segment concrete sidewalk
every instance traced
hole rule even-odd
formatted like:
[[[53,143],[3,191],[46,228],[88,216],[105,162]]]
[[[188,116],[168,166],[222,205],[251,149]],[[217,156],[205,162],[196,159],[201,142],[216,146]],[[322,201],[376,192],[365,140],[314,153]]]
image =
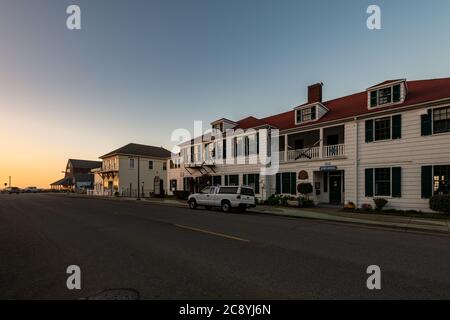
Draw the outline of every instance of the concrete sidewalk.
[[[380,214],[352,213],[346,212],[315,209],[302,209],[298,208],[276,207],[259,205],[255,208],[249,209],[247,213],[266,214],[280,216],[328,221],[350,223],[392,228],[407,230],[426,231],[444,233],[450,235],[450,220],[421,218],[415,217],[406,217]],[[186,201],[171,199],[164,199],[153,198],[149,199],[143,199],[139,202],[187,208],[188,206]],[[110,197],[80,195],[76,194],[65,194],[63,195],[74,197],[84,197],[108,200],[117,201],[137,201],[136,198]]]
[[[412,217],[406,217],[390,215],[341,212],[321,212],[316,209],[312,210],[303,209],[265,206],[262,205],[248,211],[250,212],[293,217],[312,219],[331,221],[340,222],[353,223],[394,228],[441,232],[450,234],[450,220],[431,219]]]

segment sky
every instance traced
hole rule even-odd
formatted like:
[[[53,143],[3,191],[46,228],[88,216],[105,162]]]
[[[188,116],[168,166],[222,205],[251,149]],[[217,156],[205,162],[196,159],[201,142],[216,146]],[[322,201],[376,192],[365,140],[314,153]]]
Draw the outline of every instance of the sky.
[[[386,79],[406,78],[411,80],[450,77],[450,0],[421,1],[415,0],[380,1],[350,0],[341,1],[259,0],[175,0],[148,1],[56,0],[0,0],[0,186],[12,176],[12,185],[21,187],[32,186],[44,187],[61,178],[68,158],[97,160],[99,156],[130,142],[161,146],[171,149],[175,143],[171,138],[172,131],[178,128],[193,130],[193,120],[202,120],[206,129],[210,122],[223,117],[238,120],[248,116],[263,117],[290,110],[306,101],[308,84],[324,82],[324,99],[331,99],[361,91]],[[81,30],[69,30],[66,26],[66,7],[75,3],[81,7]],[[381,9],[382,30],[368,30],[366,7],[376,3]]]

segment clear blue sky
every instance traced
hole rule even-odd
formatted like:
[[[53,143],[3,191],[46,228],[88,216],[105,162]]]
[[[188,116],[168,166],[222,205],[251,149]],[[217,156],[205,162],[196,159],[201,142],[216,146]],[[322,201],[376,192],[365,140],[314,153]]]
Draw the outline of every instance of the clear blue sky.
[[[3,115],[0,120],[0,142],[5,145],[4,135],[11,129],[23,134],[14,143],[15,151],[11,158],[23,156],[23,150],[35,150],[37,163],[48,163],[37,150],[60,163],[58,168],[51,168],[53,174],[59,174],[68,157],[93,159],[129,141],[171,147],[170,136],[172,130],[182,127],[191,129],[195,120],[211,121],[223,117],[238,120],[249,115],[261,117],[288,110],[305,101],[307,85],[320,81],[324,82],[324,97],[329,99],[359,91],[385,79],[405,77],[411,79],[450,77],[450,0],[418,1],[376,1],[354,0],[336,1],[214,0],[108,1],[95,0],[49,1],[0,0],[0,109]],[[77,3],[82,9],[82,31],[66,30],[66,6]],[[378,4],[382,10],[382,30],[372,32],[366,28],[366,10],[369,4]],[[0,180],[7,173],[8,163],[0,163]]]

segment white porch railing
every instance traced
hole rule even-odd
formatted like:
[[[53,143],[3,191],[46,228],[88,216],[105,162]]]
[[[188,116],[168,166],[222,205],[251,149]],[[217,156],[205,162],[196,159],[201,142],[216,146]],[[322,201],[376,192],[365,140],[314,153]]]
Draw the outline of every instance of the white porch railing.
[[[331,158],[340,157],[345,155],[345,144],[341,144],[337,145],[333,145],[320,147],[320,146],[309,148],[294,150],[288,150],[287,155],[287,159],[284,151],[279,152],[279,161],[282,162],[305,161],[319,159],[324,159]],[[319,153],[322,147],[322,154]]]
[[[289,150],[287,154],[287,161],[298,161],[316,159],[320,157],[319,150],[320,152],[320,147],[312,147],[314,148],[309,148],[294,150]]]
[[[322,157],[325,158],[327,158],[340,157],[345,155],[345,144],[337,144],[339,145],[334,145],[324,146],[323,149],[323,153]]]

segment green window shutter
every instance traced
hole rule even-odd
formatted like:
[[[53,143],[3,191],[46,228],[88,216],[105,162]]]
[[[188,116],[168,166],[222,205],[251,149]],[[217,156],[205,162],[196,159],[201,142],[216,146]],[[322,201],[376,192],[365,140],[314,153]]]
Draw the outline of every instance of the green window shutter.
[[[371,107],[376,107],[377,105],[377,91],[375,90],[370,93],[370,103]]]
[[[366,169],[365,170],[365,196],[368,197],[373,197],[374,192],[373,187],[373,176],[374,169],[370,168]]]
[[[402,119],[401,115],[396,115],[392,117],[392,139],[401,139],[402,135]]]
[[[227,174],[225,177],[225,186],[228,186],[229,184],[229,177]]]
[[[255,174],[255,193],[258,194],[259,194],[259,178],[260,178],[259,174]]]
[[[433,167],[431,166],[422,166],[421,179],[421,194],[422,198],[431,198],[433,191]]]
[[[431,109],[429,109],[426,115],[421,115],[421,135],[423,136],[427,136],[432,134],[432,113]]]
[[[366,143],[373,142],[374,140],[374,120],[366,120],[365,123],[365,139]]]
[[[296,177],[296,173],[291,173],[291,188],[290,193],[293,195],[297,194],[296,193],[296,184],[297,180]]]
[[[243,176],[243,185],[248,185],[248,176],[249,175],[245,174]]]
[[[227,155],[226,144],[226,139],[223,139],[222,145],[223,147],[222,151],[223,150],[222,158],[225,159],[226,159]]]
[[[402,174],[402,172],[401,167],[393,167],[392,170],[392,197],[397,197],[397,198],[401,197]]]
[[[257,154],[259,154],[259,140],[260,140],[259,136],[259,132],[257,132],[256,137],[256,144]]]
[[[393,102],[399,102],[401,99],[401,88],[400,84],[393,86]]]
[[[276,194],[281,194],[281,175],[282,174],[278,173],[276,175]]]

